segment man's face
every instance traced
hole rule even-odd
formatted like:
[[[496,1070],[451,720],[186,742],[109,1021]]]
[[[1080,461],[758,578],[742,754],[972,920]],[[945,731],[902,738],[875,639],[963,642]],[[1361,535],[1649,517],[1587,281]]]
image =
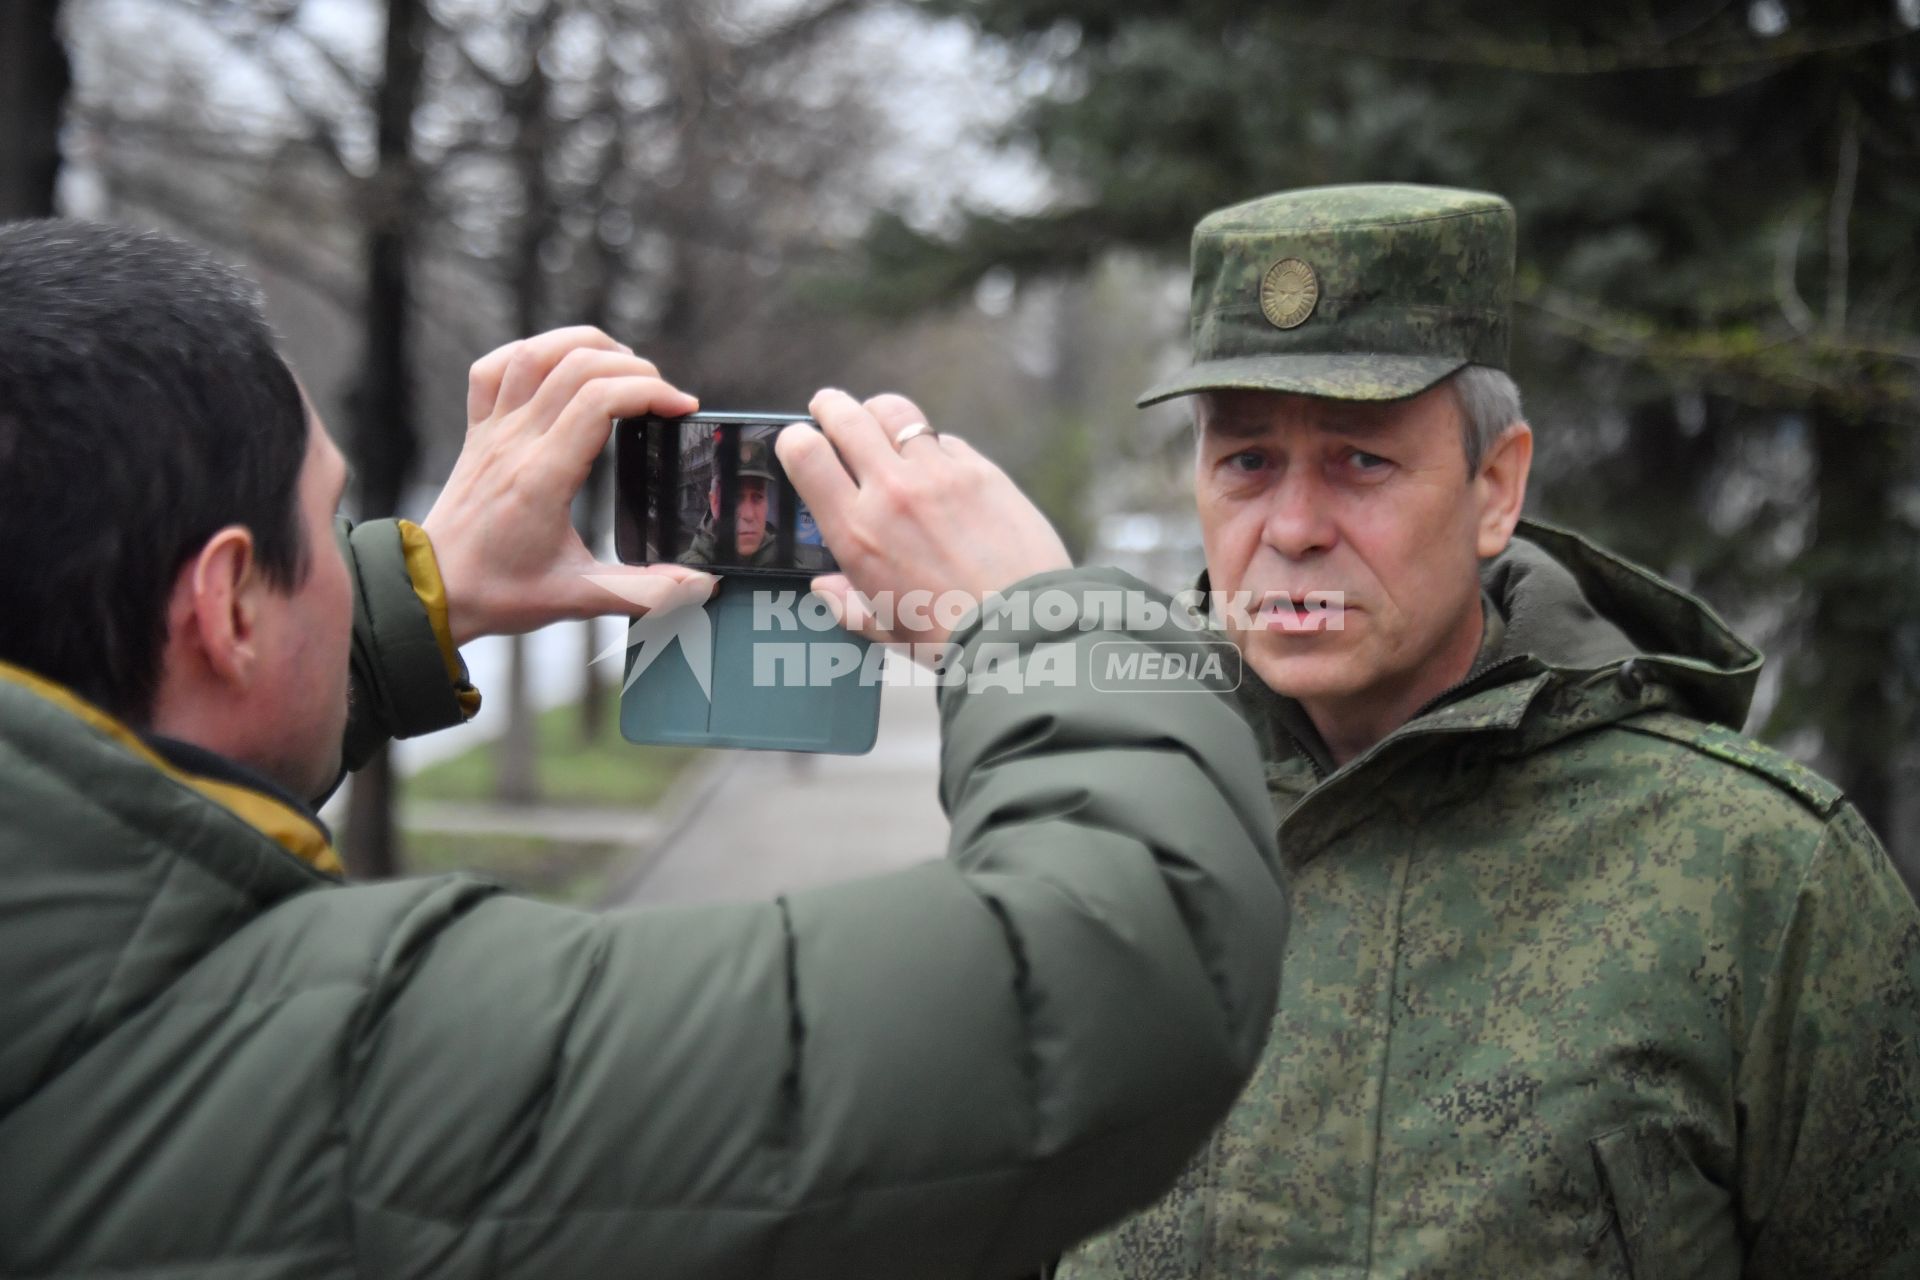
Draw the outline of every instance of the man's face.
[[[1471,645],[1479,602],[1478,560],[1504,547],[1483,536],[1489,488],[1467,475],[1458,400],[1444,384],[1408,400],[1383,403],[1351,402],[1267,392],[1224,392],[1198,396],[1195,411],[1200,432],[1194,487],[1213,590],[1251,593],[1254,630],[1234,630],[1249,665],[1270,687],[1313,708],[1391,704],[1419,685],[1434,663],[1457,651],[1463,627]],[[1309,593],[1338,593],[1345,607],[1322,611],[1300,609]]]
[[[766,536],[768,508],[767,481],[760,476],[741,476],[738,481],[739,487],[736,499],[735,516],[735,536],[737,553],[743,558],[751,555],[759,549]],[[717,487],[710,492],[710,508],[714,519],[719,519],[720,497]]]
[[[308,574],[292,592],[262,591],[257,642],[261,675],[254,687],[258,702],[253,721],[268,731],[245,762],[303,798],[320,795],[336,778],[347,717],[353,608],[347,567],[333,531],[333,518],[343,496],[347,478],[346,462],[316,416],[310,416],[309,440],[298,483],[299,522],[307,550]]]

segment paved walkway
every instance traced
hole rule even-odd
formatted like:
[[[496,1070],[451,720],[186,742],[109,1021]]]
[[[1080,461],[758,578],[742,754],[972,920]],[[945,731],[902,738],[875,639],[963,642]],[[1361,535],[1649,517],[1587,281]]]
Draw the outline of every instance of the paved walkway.
[[[842,880],[944,856],[949,827],[937,801],[939,736],[933,689],[894,686],[883,691],[880,732],[873,751],[865,756],[797,755],[763,752],[725,752],[694,770],[683,785],[687,793],[667,798],[660,844],[636,858],[607,906],[765,899],[790,890]]]
[[[405,829],[463,836],[522,836],[558,841],[626,846],[639,849],[652,845],[662,834],[661,818],[653,810],[594,806],[516,805],[424,801],[403,796],[400,820]]]

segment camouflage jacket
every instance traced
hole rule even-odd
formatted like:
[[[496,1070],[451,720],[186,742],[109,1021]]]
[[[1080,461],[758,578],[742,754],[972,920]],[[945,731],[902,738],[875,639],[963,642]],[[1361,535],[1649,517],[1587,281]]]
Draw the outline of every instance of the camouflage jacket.
[[[821,545],[796,542],[789,553],[786,539],[778,532],[770,529],[755,552],[745,558],[745,564],[756,568],[785,569],[812,574],[833,572],[835,566],[828,552]],[[679,563],[701,565],[716,563],[717,539],[710,522],[705,522],[700,529],[686,551],[677,559]]]
[[[1278,1009],[1263,1063],[1223,1127],[1166,1199],[1066,1260],[1063,1277],[1425,1278],[1920,1277],[1920,913],[1860,815],[1823,779],[1739,735],[1760,660],[1699,602],[1572,535],[1532,524],[1484,577],[1495,625],[1470,678],[1348,766],[1334,771],[1300,709],[1250,681],[1294,908]]]

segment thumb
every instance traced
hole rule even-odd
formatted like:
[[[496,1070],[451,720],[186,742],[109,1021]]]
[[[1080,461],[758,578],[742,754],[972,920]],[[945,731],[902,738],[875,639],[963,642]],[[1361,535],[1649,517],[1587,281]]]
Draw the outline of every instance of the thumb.
[[[850,629],[848,620],[850,608],[849,597],[852,591],[850,580],[843,574],[829,574],[813,578],[808,585],[812,593],[822,598],[837,625]]]
[[[718,577],[711,572],[686,565],[670,563],[656,563],[638,566],[618,565],[601,565],[601,568],[619,572],[666,577],[682,583],[702,585],[711,590],[718,582]]]
[[[874,609],[872,601],[853,586],[844,574],[830,574],[814,578],[810,583],[810,590],[825,601],[837,624],[848,631],[871,641],[882,643],[892,642],[895,638],[882,623],[886,620]]]
[[[715,575],[686,566],[666,564],[635,566],[596,563],[592,571],[581,576],[590,585],[588,611],[603,614],[629,614],[671,610],[708,600],[720,581]]]

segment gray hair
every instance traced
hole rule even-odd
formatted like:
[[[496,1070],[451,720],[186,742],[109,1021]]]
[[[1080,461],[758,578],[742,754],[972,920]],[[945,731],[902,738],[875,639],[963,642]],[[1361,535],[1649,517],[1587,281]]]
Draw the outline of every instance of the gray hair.
[[[1462,432],[1469,477],[1477,476],[1482,463],[1511,426],[1522,421],[1521,394],[1515,382],[1505,371],[1488,366],[1469,364],[1443,380],[1451,389],[1462,416]],[[1189,422],[1197,445],[1203,433],[1200,406],[1211,394],[1203,391],[1195,396],[1195,410]]]
[[[1448,381],[1462,414],[1464,442],[1469,475],[1477,475],[1483,462],[1509,428],[1522,420],[1521,396],[1517,385],[1505,371],[1487,366],[1470,364],[1451,376]]]

